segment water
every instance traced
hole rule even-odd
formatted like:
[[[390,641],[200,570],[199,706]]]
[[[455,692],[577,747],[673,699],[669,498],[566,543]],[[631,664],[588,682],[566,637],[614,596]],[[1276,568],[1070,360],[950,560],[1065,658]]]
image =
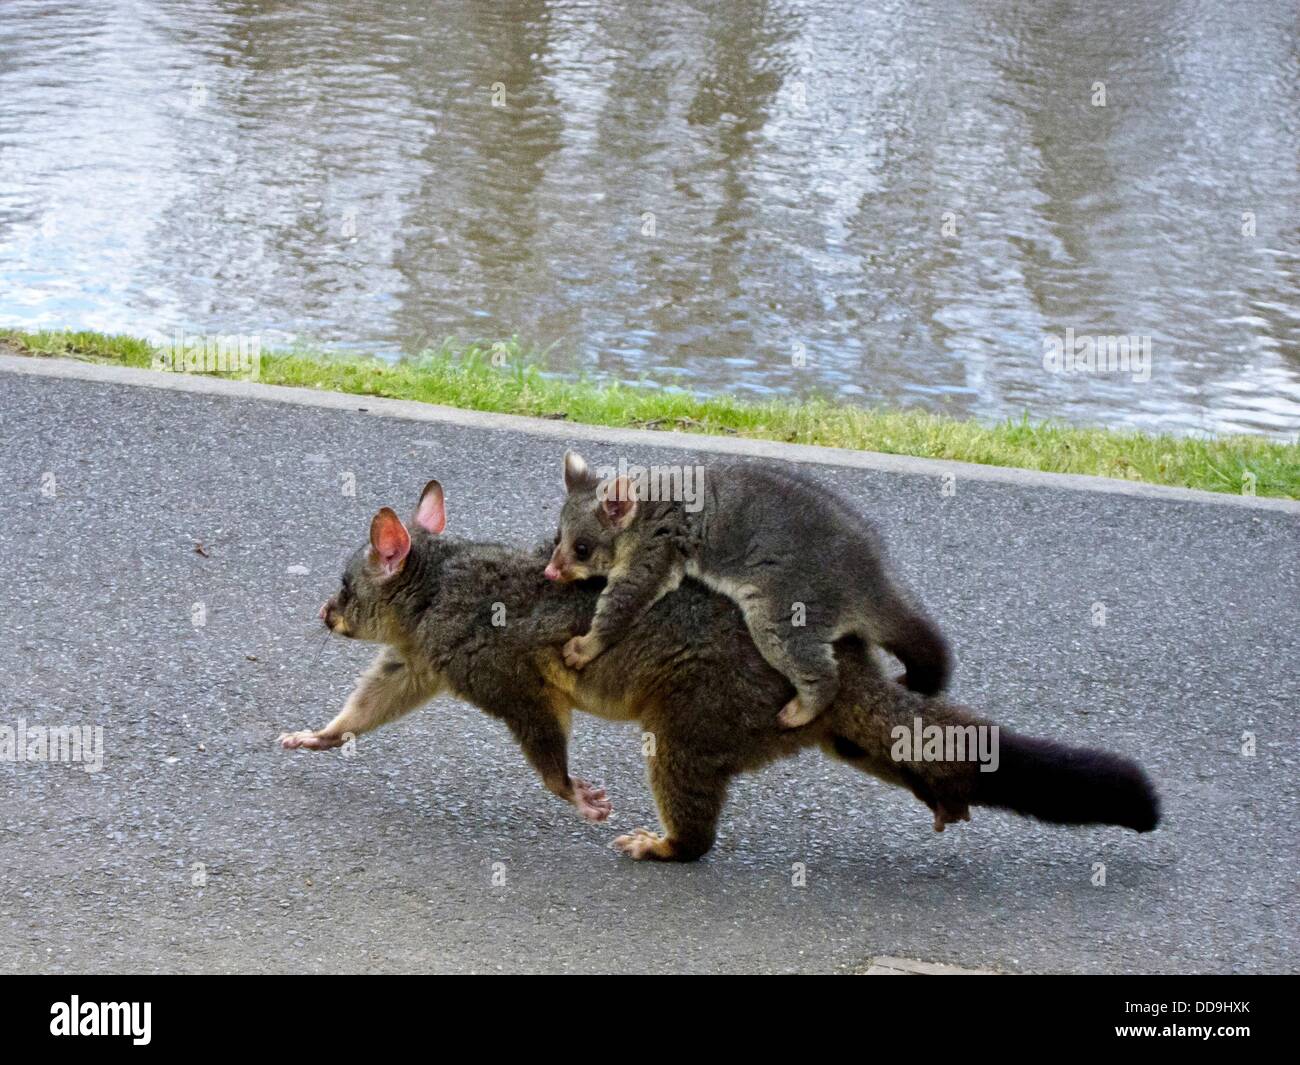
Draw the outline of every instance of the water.
[[[552,369],[752,396],[826,394],[991,419],[1024,412],[1091,424],[1285,434],[1300,432],[1300,69],[1293,1],[1151,0],[1129,5],[1007,0],[824,0],[820,2],[416,2],[357,0],[282,4],[227,0],[0,0],[0,324],[91,328],[163,337],[179,328],[398,353],[442,340],[510,337],[548,349]],[[1049,373],[1044,344],[1066,332],[1150,338],[1149,378],[1139,372]]]

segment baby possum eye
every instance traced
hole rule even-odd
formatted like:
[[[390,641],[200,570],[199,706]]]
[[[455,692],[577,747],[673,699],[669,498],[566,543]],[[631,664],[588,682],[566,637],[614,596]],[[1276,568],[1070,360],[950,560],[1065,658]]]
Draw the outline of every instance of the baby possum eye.
[[[589,544],[584,541],[580,541],[574,544],[574,553],[576,558],[581,561],[587,559],[590,554],[591,549]]]

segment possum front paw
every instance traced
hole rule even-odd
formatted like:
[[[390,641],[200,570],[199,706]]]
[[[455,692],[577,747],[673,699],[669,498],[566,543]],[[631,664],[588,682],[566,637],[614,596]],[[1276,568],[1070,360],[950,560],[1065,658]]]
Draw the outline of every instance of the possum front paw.
[[[297,749],[316,750],[325,750],[340,746],[345,740],[340,736],[330,736],[321,731],[308,731],[284,733],[279,736],[278,742],[282,749],[289,750]]]
[[[589,783],[578,778],[571,778],[573,793],[572,802],[584,819],[594,822],[605,821],[612,811],[612,803],[607,799],[605,789],[601,786]]]
[[[566,665],[571,669],[580,670],[598,655],[602,649],[597,638],[589,634],[574,637],[567,642],[563,650],[563,657]]]

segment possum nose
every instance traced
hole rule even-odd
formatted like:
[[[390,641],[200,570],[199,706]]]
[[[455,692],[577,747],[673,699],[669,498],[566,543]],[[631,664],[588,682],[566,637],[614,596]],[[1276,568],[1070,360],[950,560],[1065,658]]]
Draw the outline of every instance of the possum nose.
[[[320,609],[318,615],[321,621],[327,621],[330,605],[327,601]]]
[[[544,575],[548,580],[555,581],[559,579],[561,575],[559,570],[552,561],[546,567],[544,571]]]

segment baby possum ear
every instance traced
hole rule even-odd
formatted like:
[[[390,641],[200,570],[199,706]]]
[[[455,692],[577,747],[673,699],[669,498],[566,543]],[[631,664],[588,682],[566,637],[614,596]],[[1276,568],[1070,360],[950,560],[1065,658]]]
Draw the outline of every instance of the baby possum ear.
[[[372,520],[370,535],[371,548],[370,557],[371,564],[378,567],[385,578],[392,576],[402,568],[410,549],[411,543],[408,532],[393,510],[384,506]]]
[[[567,492],[572,492],[579,489],[590,488],[595,483],[595,479],[586,460],[574,450],[567,450],[564,457],[564,484]]]
[[[429,533],[438,534],[444,530],[446,521],[444,495],[442,487],[437,480],[430,480],[423,490],[417,511],[416,522]]]
[[[636,512],[637,503],[633,484],[625,474],[620,476],[602,486],[600,493],[600,504],[602,517],[607,524],[616,529],[624,529],[632,520]]]

